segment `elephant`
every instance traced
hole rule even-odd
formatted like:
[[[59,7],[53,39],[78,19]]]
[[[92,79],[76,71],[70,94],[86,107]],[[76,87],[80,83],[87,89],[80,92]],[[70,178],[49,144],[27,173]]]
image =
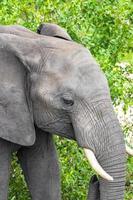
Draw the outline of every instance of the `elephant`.
[[[0,147],[1,151],[0,156],[0,179],[2,184],[0,184],[0,200],[7,200],[8,194],[9,171],[12,152],[17,151],[17,155],[22,168],[33,200],[61,200],[60,189],[59,166],[55,148],[52,137],[53,134],[75,140],[81,148],[83,148],[87,158],[94,169],[101,177],[93,176],[90,182],[88,197],[89,200],[123,200],[124,196],[126,164],[126,151],[122,131],[112,105],[109,88],[106,78],[100,67],[91,54],[90,51],[80,44],[74,42],[67,32],[59,26],[54,24],[44,23],[37,29],[37,33],[31,31],[21,26],[0,26],[0,139]]]

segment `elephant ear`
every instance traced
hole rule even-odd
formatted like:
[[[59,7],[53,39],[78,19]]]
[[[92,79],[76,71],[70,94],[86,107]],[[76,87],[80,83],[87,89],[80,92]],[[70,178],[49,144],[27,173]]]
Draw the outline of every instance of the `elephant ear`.
[[[32,103],[30,99],[29,90],[29,83],[28,78],[30,73],[35,70],[40,60],[41,55],[40,55],[37,44],[36,44],[35,40],[23,38],[21,37],[9,34],[0,34],[0,137],[7,140],[21,145],[28,146],[33,144],[35,140],[35,136],[34,123],[32,113]]]
[[[67,40],[72,41],[71,37],[69,35],[66,31],[66,30],[59,26],[55,24],[45,23],[43,24],[42,24],[38,27],[37,32],[38,33],[42,35],[50,36],[55,37],[56,37]]]

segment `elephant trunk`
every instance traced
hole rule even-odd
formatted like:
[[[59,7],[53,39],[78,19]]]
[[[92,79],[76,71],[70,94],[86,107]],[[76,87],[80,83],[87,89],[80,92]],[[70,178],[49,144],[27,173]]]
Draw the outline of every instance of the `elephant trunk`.
[[[106,133],[107,132],[111,134],[110,135],[111,145],[109,141],[108,141],[106,145],[108,145],[107,150],[105,151],[101,154],[97,156],[97,158],[99,162],[106,172],[112,176],[114,180],[111,182],[109,182],[105,180],[102,178],[101,177],[99,181],[100,183],[100,200],[122,200],[124,199],[125,179],[125,173],[126,169],[125,165],[126,161],[125,146],[122,136],[121,130],[118,124],[113,121],[108,124]]]
[[[125,180],[125,154],[124,152],[120,152],[116,147],[112,153],[111,151],[109,156],[109,154],[104,155],[104,157],[99,159],[101,160],[100,161],[102,166],[105,170],[106,171],[113,176],[114,180],[111,182],[109,182],[105,180],[102,178],[100,178],[100,196],[100,200],[123,200],[124,198]]]
[[[98,162],[104,171],[112,177],[113,177],[113,181],[109,181],[104,179],[105,178],[100,177],[99,184],[99,200],[124,200],[125,177],[125,173],[126,153],[124,141],[122,132],[117,119],[113,110],[111,103],[108,101],[103,103],[97,103],[97,105],[93,104],[87,106],[88,111],[89,112],[85,111],[84,116],[86,115],[87,122],[83,122],[84,117],[80,115],[77,121],[77,125],[74,125],[75,132],[76,138],[80,146],[86,149],[91,149],[95,156]],[[91,189],[89,196],[93,196]],[[92,200],[98,200],[96,199],[92,197]],[[98,191],[97,189],[96,187],[96,191]]]

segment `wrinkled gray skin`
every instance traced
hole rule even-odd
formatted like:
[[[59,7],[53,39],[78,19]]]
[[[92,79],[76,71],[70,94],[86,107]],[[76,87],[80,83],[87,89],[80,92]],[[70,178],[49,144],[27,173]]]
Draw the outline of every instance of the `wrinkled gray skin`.
[[[0,92],[0,124],[1,130],[0,132],[1,142],[5,149],[7,159],[1,155],[1,163],[3,162],[5,167],[9,162],[11,149],[15,150],[13,143],[16,143],[15,147],[19,149],[18,151],[19,158],[28,182],[32,197],[32,199],[40,200],[45,199],[53,200],[60,199],[59,188],[54,188],[58,185],[58,166],[55,151],[53,146],[51,132],[68,138],[76,140],[80,147],[92,149],[102,167],[114,178],[114,182],[108,182],[101,178],[98,181],[96,177],[93,177],[90,183],[90,187],[88,196],[89,200],[124,200],[125,176],[125,149],[123,136],[117,119],[114,113],[111,101],[107,82],[103,73],[89,51],[82,46],[72,41],[69,35],[56,25],[54,34],[52,26],[47,24],[46,35],[45,32],[45,24],[38,29],[38,33],[45,35],[38,35],[22,27],[16,26],[12,26],[6,27],[0,26]],[[36,149],[41,149],[41,152],[46,153],[45,159]],[[42,170],[42,166],[46,166],[46,170],[49,169],[49,174]],[[4,187],[7,188],[8,178],[4,182]],[[53,189],[55,197],[48,197],[52,192]],[[48,150],[51,142],[50,152],[46,152],[44,145]],[[45,184],[44,178],[49,181],[49,185]],[[38,156],[41,167],[38,167]],[[8,177],[8,168],[5,177]],[[49,156],[52,151],[53,157]],[[3,145],[3,141],[8,144]],[[40,144],[43,148],[38,148]],[[34,128],[34,122],[37,129]],[[22,147],[32,145],[31,147]],[[4,196],[2,200],[7,199]],[[39,140],[40,137],[45,138]],[[53,177],[54,181],[50,181]],[[58,29],[58,34],[55,33]],[[3,191],[0,187],[0,192]],[[34,143],[36,137],[36,142]]]

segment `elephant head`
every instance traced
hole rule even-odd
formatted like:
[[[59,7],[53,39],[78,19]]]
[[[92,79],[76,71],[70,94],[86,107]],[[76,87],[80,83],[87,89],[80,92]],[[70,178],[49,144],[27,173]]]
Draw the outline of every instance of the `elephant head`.
[[[46,35],[41,35],[30,33],[24,38],[19,34],[17,35],[0,33],[0,49],[7,50],[20,61],[26,70],[25,89],[28,104],[32,108],[25,112],[32,113],[34,123],[40,128],[48,132],[71,138],[76,140],[79,146],[83,148],[91,165],[100,176],[99,184],[95,184],[96,178],[92,181],[92,188],[95,188],[98,193],[98,198],[93,195],[89,195],[90,199],[111,200],[122,200],[124,195],[125,181],[125,146],[122,132],[118,121],[112,106],[108,84],[104,74],[97,63],[88,50],[81,45],[74,42],[71,39],[68,35],[63,33],[60,28],[56,26],[58,30],[58,34],[53,33],[50,28]],[[28,142],[33,144],[33,140]],[[18,99],[21,100],[21,94]],[[39,30],[41,34],[41,29],[43,26]],[[18,140],[16,143],[20,143]]]

